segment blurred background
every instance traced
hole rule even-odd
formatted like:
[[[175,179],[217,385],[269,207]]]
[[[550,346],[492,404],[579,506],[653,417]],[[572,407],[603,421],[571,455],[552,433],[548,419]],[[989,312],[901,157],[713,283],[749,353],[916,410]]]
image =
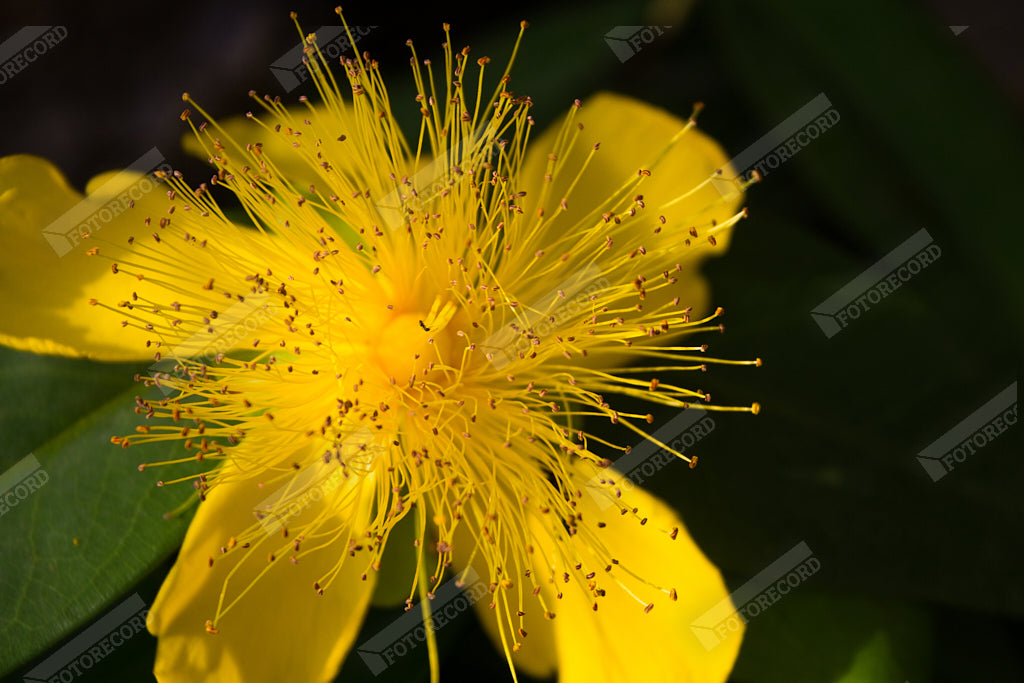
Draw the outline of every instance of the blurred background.
[[[406,38],[413,38],[421,56],[438,55],[442,20],[452,23],[453,41],[502,64],[524,18],[531,22],[513,74],[513,89],[534,99],[533,117],[541,127],[557,120],[573,100],[603,89],[627,93],[687,117],[694,102],[705,102],[699,125],[737,156],[817,96],[825,94],[839,120],[749,190],[750,218],[738,225],[729,253],[705,267],[716,304],[726,308],[726,334],[704,339],[718,357],[764,358],[762,369],[718,367],[697,379],[721,404],[762,403],[762,414],[715,417],[715,430],[690,450],[702,460],[696,471],[675,463],[644,484],[680,509],[693,536],[736,589],[802,542],[820,563],[820,570],[752,621],[732,679],[738,683],[1024,680],[1024,659],[1017,647],[1024,637],[1024,515],[1018,502],[1024,478],[1020,426],[1010,427],[935,481],[916,456],[1018,380],[1024,337],[1024,242],[1014,178],[1024,157],[1023,7],[999,2],[863,0],[857,3],[595,2],[560,4],[527,1],[511,9],[479,3],[468,8],[345,6],[351,26],[376,26],[358,44],[379,60],[394,102],[411,103]],[[308,81],[288,93],[269,67],[299,42],[287,12],[295,9],[307,31],[339,24],[331,3],[295,2],[278,7],[239,2],[154,5],[117,1],[97,10],[81,3],[4,7],[0,42],[31,25],[66,27],[66,37],[28,67],[0,84],[0,155],[29,152],[52,160],[79,190],[96,173],[126,167],[153,147],[191,179],[210,175],[205,164],[182,153],[181,93],[186,90],[214,116],[226,117],[250,110],[249,89],[290,98],[314,94]],[[149,605],[170,565],[186,523],[159,518],[182,498],[135,471],[119,449],[87,446],[131,429],[132,366],[51,359],[0,349],[0,467],[5,470],[32,451],[52,474],[44,518],[15,509],[0,519],[0,605],[0,655],[0,673],[15,681],[114,604],[137,592]],[[942,256],[830,337],[810,312],[923,229]],[[504,661],[469,616],[439,632],[443,675],[508,675]],[[156,641],[143,635],[115,652],[80,680],[148,680]],[[428,680],[425,657],[412,656],[376,679],[352,656],[338,680]],[[375,609],[363,630],[372,635],[394,619],[394,609]],[[65,525],[90,520],[90,542],[72,545]]]

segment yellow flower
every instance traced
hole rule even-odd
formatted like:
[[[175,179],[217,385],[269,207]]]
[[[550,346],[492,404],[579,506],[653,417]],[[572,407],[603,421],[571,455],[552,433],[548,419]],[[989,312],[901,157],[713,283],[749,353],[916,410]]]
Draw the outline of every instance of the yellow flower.
[[[682,409],[699,400],[706,409],[758,411],[711,405],[706,394],[680,386],[680,373],[715,363],[687,335],[719,327],[695,263],[725,247],[743,189],[722,195],[714,182],[727,162],[719,147],[688,122],[624,97],[602,94],[571,107],[562,126],[532,140],[531,101],[510,92],[507,67],[492,94],[485,87],[488,62],[446,45],[440,68],[412,56],[421,130],[408,142],[399,131],[376,64],[362,55],[342,62],[352,93],[345,97],[310,37],[306,54],[322,102],[289,110],[276,99],[254,97],[263,110],[224,127],[183,114],[217,171],[209,182],[193,188],[176,174],[160,174],[169,185],[158,192],[137,192],[140,176],[107,174],[91,182],[82,200],[47,162],[25,155],[0,160],[0,213],[9,227],[0,236],[9,298],[26,314],[4,319],[0,342],[31,351],[107,359],[154,358],[135,409],[146,418],[136,434],[112,439],[121,446],[167,440],[179,455],[171,462],[194,462],[198,508],[175,565],[150,612],[149,627],[159,638],[156,673],[161,681],[329,681],[353,647],[389,543],[410,559],[408,606],[420,598],[433,676],[438,668],[428,599],[450,580],[478,582],[475,607],[512,670],[576,681],[724,681],[739,649],[739,636],[708,652],[690,630],[689,623],[727,596],[719,573],[690,538],[676,512],[609,469],[609,457],[650,436],[644,402]],[[59,259],[39,232],[74,206],[111,213]],[[211,196],[216,185],[234,193],[252,225],[237,225]],[[696,460],[657,442],[692,466]]]

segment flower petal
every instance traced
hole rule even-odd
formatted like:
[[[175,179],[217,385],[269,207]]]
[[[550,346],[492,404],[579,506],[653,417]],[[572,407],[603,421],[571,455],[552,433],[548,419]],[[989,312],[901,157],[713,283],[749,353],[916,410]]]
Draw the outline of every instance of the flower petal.
[[[86,251],[102,242],[124,244],[130,233],[149,234],[142,220],[165,214],[167,206],[165,191],[155,179],[134,172],[106,173],[90,181],[87,198],[69,186],[65,177],[49,161],[26,154],[0,158],[0,218],[4,226],[0,236],[0,269],[6,312],[0,323],[0,344],[39,353],[89,357],[101,360],[133,360],[147,357],[145,342],[148,335],[142,329],[121,326],[124,315],[88,303],[91,297],[115,304],[126,298],[126,285],[111,276],[111,262],[89,256]],[[94,239],[82,239],[82,231],[91,231]],[[127,198],[135,202],[133,207],[127,206]],[[132,188],[130,196],[121,194]]]
[[[637,223],[608,225],[607,235],[619,242],[645,246],[647,253],[642,264],[646,271],[657,273],[681,264],[683,270],[674,272],[681,286],[655,294],[646,304],[651,310],[663,303],[658,296],[674,296],[673,292],[686,291],[685,303],[699,314],[708,312],[707,290],[696,268],[707,255],[721,255],[728,247],[730,230],[717,231],[712,245],[705,235],[712,222],[722,224],[735,214],[743,195],[730,183],[709,180],[722,168],[722,178],[731,178],[736,174],[728,165],[728,158],[718,143],[693,127],[672,142],[688,123],[661,109],[622,95],[602,91],[586,99],[574,120],[584,127],[578,132],[574,123],[567,133],[580,135],[573,146],[556,160],[564,168],[545,189],[550,154],[557,149],[560,129],[553,125],[538,139],[531,141],[521,176],[530,215],[542,207],[546,215],[557,214],[547,224],[548,236],[538,236],[538,245],[552,242],[554,237],[578,230],[577,223],[606,202],[607,198],[622,194],[623,185],[644,169],[652,172],[636,190],[644,198],[644,232],[639,235]],[[589,262],[590,254],[570,254],[567,272],[579,271]],[[590,156],[595,144],[599,145],[578,183],[570,190],[578,171]],[[664,229],[654,232],[660,223],[659,216],[665,216]],[[688,230],[695,225],[700,236],[695,239]],[[566,198],[566,208],[558,213],[561,198]],[[572,260],[583,259],[574,267]]]
[[[605,524],[597,532],[613,558],[637,575],[658,586],[676,588],[678,598],[674,602],[664,592],[630,579],[627,575],[616,570],[611,573],[620,578],[639,599],[632,599],[613,579],[597,577],[598,585],[607,591],[598,600],[599,610],[593,610],[593,597],[572,582],[563,583],[563,569],[556,563],[545,567],[544,558],[556,557],[556,542],[545,518],[534,516],[528,521],[534,537],[534,570],[538,577],[553,576],[553,583],[541,578],[541,595],[556,617],[547,620],[540,600],[525,608],[522,626],[527,635],[511,658],[517,670],[539,678],[550,676],[557,668],[560,683],[691,681],[705,683],[726,680],[736,658],[742,638],[743,624],[709,652],[690,625],[728,596],[722,577],[688,534],[678,514],[658,499],[635,486],[628,492],[628,503],[650,520],[642,525],[633,515],[622,515],[601,489],[588,487],[589,466],[578,465],[575,470],[579,489],[585,493],[576,501],[585,525]],[[498,651],[505,650],[498,622],[508,617],[486,597],[474,603],[476,613]],[[467,531],[457,531],[452,567],[459,573],[467,566],[474,541]],[[471,566],[479,576],[489,576],[489,569],[478,552]],[[574,541],[582,557],[589,554],[577,535]],[[644,606],[653,602],[657,606],[645,614]],[[678,529],[674,540],[669,536],[672,529]],[[603,469],[601,476],[607,477],[612,471]]]
[[[0,321],[0,344],[33,352],[86,357],[105,361],[153,359],[157,348],[168,362],[223,346],[249,346],[251,334],[240,338],[227,333],[240,321],[262,323],[260,297],[238,301],[225,289],[265,263],[265,253],[291,253],[295,249],[286,239],[271,233],[260,234],[258,241],[240,238],[256,233],[240,227],[233,236],[204,234],[201,227],[191,227],[191,241],[179,231],[165,230],[163,222],[178,207],[177,221],[187,224],[188,202],[169,202],[168,187],[155,178],[130,171],[105,173],[90,180],[85,197],[74,191],[53,164],[36,157],[21,155],[0,159],[0,215],[6,226],[0,237],[3,264],[2,285],[13,310]],[[186,327],[165,326],[163,330],[146,329],[132,308],[143,305],[164,311],[169,322],[180,308],[212,312],[202,329],[186,331]],[[192,248],[206,245],[207,237],[215,238],[217,248]],[[224,256],[225,245],[232,250],[230,258]]]
[[[233,544],[228,539],[253,525],[253,511],[266,501],[270,492],[251,479],[216,485],[202,504],[190,526],[176,564],[165,581],[149,615],[147,628],[159,638],[155,674],[162,683],[294,681],[324,682],[332,680],[358,633],[375,585],[374,571],[365,581],[360,578],[366,567],[360,556],[346,562],[321,597],[312,588],[347,554],[345,540],[318,548],[325,539],[303,539],[319,549],[301,556],[294,565],[282,553],[268,566],[266,547],[246,555],[236,564],[229,555],[209,565],[209,558],[220,556],[222,546]],[[230,571],[231,586],[248,586],[263,570],[267,570],[217,623],[218,634],[207,634],[204,625],[214,614]],[[307,516],[338,509],[337,500],[325,495],[321,503],[312,503]],[[343,506],[359,516],[366,515],[366,499],[360,500],[364,505]],[[264,536],[275,549],[282,541],[280,532]],[[370,479],[362,482],[371,489]]]
[[[549,593],[561,590],[564,598],[552,601],[557,614],[546,632],[531,633],[523,647],[524,652],[539,639],[550,639],[552,630],[558,646],[560,683],[589,683],[634,681],[648,683],[660,681],[713,683],[726,680],[738,653],[742,634],[742,625],[709,652],[691,629],[691,624],[729,595],[719,572],[689,536],[679,516],[663,502],[634,486],[626,503],[649,520],[644,526],[631,514],[622,515],[614,504],[603,510],[598,501],[602,490],[588,487],[582,467],[577,467],[583,496],[576,500],[584,525],[606,524],[596,531],[613,557],[639,577],[660,587],[677,589],[678,599],[674,602],[660,590],[633,580],[617,569],[596,578],[598,587],[604,588],[607,594],[596,599],[598,610],[593,610],[594,597],[571,583],[562,583],[560,569],[553,584],[545,584]],[[544,524],[535,518],[533,525],[539,570],[550,573],[552,568],[539,566],[543,559],[553,557],[554,540]],[[639,599],[632,599],[611,577],[618,577]],[[674,540],[668,535],[672,528],[679,529]],[[646,614],[644,603],[656,606]]]

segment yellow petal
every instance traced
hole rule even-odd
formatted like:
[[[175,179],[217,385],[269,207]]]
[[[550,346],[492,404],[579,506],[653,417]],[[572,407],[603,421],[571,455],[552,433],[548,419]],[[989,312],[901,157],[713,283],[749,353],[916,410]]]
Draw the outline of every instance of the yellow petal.
[[[597,586],[606,590],[605,596],[597,598],[598,610],[593,609],[595,598],[573,582],[563,583],[558,569],[555,584],[546,584],[548,592],[563,591],[562,600],[551,599],[557,614],[545,630],[530,634],[523,646],[523,652],[537,642],[554,637],[557,643],[560,683],[687,682],[712,683],[726,680],[739,651],[743,626],[708,651],[691,628],[691,624],[729,595],[720,574],[687,533],[680,517],[666,504],[637,487],[631,490],[625,502],[649,519],[643,526],[632,514],[622,515],[614,504],[603,510],[596,500],[603,492],[586,486],[582,467],[577,468],[582,496],[576,500],[584,524],[592,527],[601,521],[607,526],[596,530],[614,559],[650,583],[665,588],[675,588],[678,596],[675,602],[661,591],[633,580],[618,568],[596,576]],[[553,557],[554,542],[546,526],[536,519],[532,525],[535,535],[538,572],[551,572],[551,567],[542,567],[543,559]],[[639,599],[632,599],[611,577],[619,577]],[[679,528],[674,541],[668,534],[673,528]],[[645,605],[654,603],[654,608],[645,614]]]
[[[260,298],[237,302],[213,283],[236,282],[264,262],[264,253],[281,253],[294,247],[270,232],[231,244],[236,256],[229,261],[218,261],[213,250],[192,247],[210,237],[193,228],[190,243],[177,232],[165,231],[161,221],[174,220],[166,186],[153,177],[129,171],[105,173],[89,181],[84,197],[68,186],[66,179],[46,160],[25,155],[0,158],[0,219],[5,227],[0,234],[0,258],[4,259],[0,277],[9,313],[0,320],[0,344],[34,352],[87,357],[104,361],[152,359],[158,349],[166,363],[225,345],[246,347],[252,339],[226,334],[244,317],[247,323],[262,320]],[[132,311],[135,306],[157,307],[167,312],[183,305],[211,311],[208,327],[190,334],[182,328],[146,329]],[[171,250],[154,258],[153,243],[162,239],[175,240]]]
[[[655,274],[680,264],[683,270],[675,273],[680,286],[653,293],[646,306],[651,310],[662,304],[659,296],[670,297],[683,290],[682,304],[701,314],[709,311],[707,288],[699,274],[699,263],[709,255],[721,255],[728,247],[730,230],[715,232],[715,246],[708,242],[705,234],[712,221],[722,224],[736,214],[742,195],[729,184],[729,191],[719,192],[724,183],[708,181],[722,168],[725,179],[735,176],[720,145],[694,127],[670,144],[688,123],[668,112],[627,96],[604,92],[587,97],[574,120],[584,127],[578,131],[574,122],[568,133],[580,135],[571,150],[556,160],[564,168],[550,184],[543,179],[550,163],[548,156],[557,146],[558,126],[551,126],[540,138],[531,141],[522,175],[529,213],[543,207],[546,216],[558,212],[562,198],[566,198],[567,209],[557,214],[547,227],[553,237],[572,231],[585,216],[621,190],[625,182],[636,178],[641,168],[651,172],[636,192],[644,197],[644,232],[637,234],[637,223],[630,223],[629,235],[619,235],[619,241],[643,245],[651,255],[660,247],[670,248],[664,256],[643,256],[636,267]],[[569,188],[596,143],[600,145],[575,187]],[[655,235],[659,215],[665,217],[665,228]],[[608,234],[615,238],[615,224],[608,224]],[[694,238],[688,229],[695,226],[700,237]],[[543,202],[545,184],[551,185]],[[582,254],[573,256],[588,259],[590,254]]]
[[[278,683],[282,681],[326,682],[332,679],[357,636],[374,588],[375,574],[371,571],[366,581],[360,579],[365,566],[364,556],[349,557],[332,583],[318,596],[313,586],[347,554],[344,540],[302,556],[294,565],[284,551],[268,564],[268,547],[284,549],[296,536],[284,540],[276,527],[268,527],[264,543],[236,564],[231,554],[209,565],[209,558],[220,556],[222,547],[234,544],[238,554],[242,547],[228,540],[254,524],[254,512],[273,493],[252,479],[215,485],[193,519],[177,560],[148,615],[148,629],[159,638],[155,673],[160,683]],[[205,622],[214,616],[227,574],[238,566],[225,594],[231,599],[269,566],[268,570],[217,623],[217,634],[206,633]],[[313,502],[305,515],[318,515],[327,506],[336,511],[338,502],[325,495],[322,503]],[[318,547],[324,539],[305,539],[305,544]],[[348,508],[358,517],[359,507],[355,505]]]
[[[146,334],[141,330],[120,325],[125,316],[88,303],[91,297],[116,304],[126,298],[126,284],[111,276],[111,260],[89,256],[87,251],[103,242],[124,244],[129,234],[147,235],[155,230],[146,227],[142,220],[152,216],[154,223],[167,211],[166,187],[143,174],[128,172],[103,174],[89,183],[90,196],[85,197],[70,187],[61,172],[44,159],[26,155],[0,158],[0,260],[0,286],[5,298],[5,314],[0,321],[0,344],[39,353],[89,357],[101,360],[133,360],[153,355],[145,349]],[[92,238],[82,239],[81,232],[92,232]]]

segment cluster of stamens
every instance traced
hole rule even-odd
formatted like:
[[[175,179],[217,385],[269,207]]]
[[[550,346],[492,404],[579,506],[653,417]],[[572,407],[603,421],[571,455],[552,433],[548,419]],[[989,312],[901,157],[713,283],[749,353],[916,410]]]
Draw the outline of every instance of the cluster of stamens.
[[[90,253],[110,260],[115,277],[138,280],[124,302],[92,302],[121,312],[125,324],[149,332],[155,370],[138,378],[146,387],[135,408],[146,419],[134,435],[113,439],[122,446],[171,440],[184,446],[181,457],[140,467],[195,462],[195,474],[165,483],[191,482],[200,501],[224,483],[257,480],[272,500],[208,562],[253,555],[298,563],[311,552],[337,553],[335,567],[315,582],[313,591],[329,591],[344,562],[360,563],[364,578],[380,569],[384,547],[403,519],[414,525],[417,562],[407,603],[476,561],[487,566],[491,604],[502,611],[513,651],[520,648],[525,612],[557,613],[541,586],[574,584],[592,596],[595,610],[606,592],[648,583],[604,547],[600,524],[585,518],[578,505],[586,472],[601,473],[613,454],[631,450],[597,433],[601,423],[626,427],[628,441],[648,439],[652,414],[616,409],[613,394],[676,409],[758,411],[710,404],[708,394],[679,385],[680,372],[706,370],[710,363],[760,364],[708,358],[705,345],[683,342],[692,333],[720,330],[721,309],[697,316],[676,284],[688,257],[708,248],[742,216],[675,226],[644,198],[645,181],[658,169],[636,169],[618,193],[568,226],[563,216],[599,147],[594,144],[578,169],[563,163],[578,142],[580,102],[573,105],[551,150],[539,198],[521,188],[532,101],[509,92],[507,68],[491,100],[480,98],[487,58],[476,60],[480,82],[475,99],[466,92],[469,47],[455,53],[445,44],[446,81],[438,93],[429,61],[412,60],[423,121],[415,148],[399,134],[376,63],[363,54],[341,61],[353,95],[345,100],[312,39],[306,52],[323,105],[289,109],[277,98],[252,96],[263,114],[248,114],[264,143],[240,144],[215,124],[196,123],[191,109],[183,113],[217,169],[210,181],[191,188],[178,173],[167,174],[167,213],[126,244],[101,244]],[[268,151],[273,139],[305,165],[313,184],[289,175]],[[623,497],[613,476],[603,476],[601,486],[620,511],[643,526],[649,519]],[[230,191],[244,209],[249,226],[234,222],[212,195],[218,187]],[[211,632],[250,586],[230,587],[207,627]],[[288,511],[315,486],[323,503],[295,516]],[[555,542],[547,557],[535,557],[535,523]],[[554,195],[555,180],[568,177],[565,195]],[[696,458],[657,443],[692,466]],[[666,543],[675,539],[678,528],[665,527]],[[674,586],[655,586],[674,601]]]

